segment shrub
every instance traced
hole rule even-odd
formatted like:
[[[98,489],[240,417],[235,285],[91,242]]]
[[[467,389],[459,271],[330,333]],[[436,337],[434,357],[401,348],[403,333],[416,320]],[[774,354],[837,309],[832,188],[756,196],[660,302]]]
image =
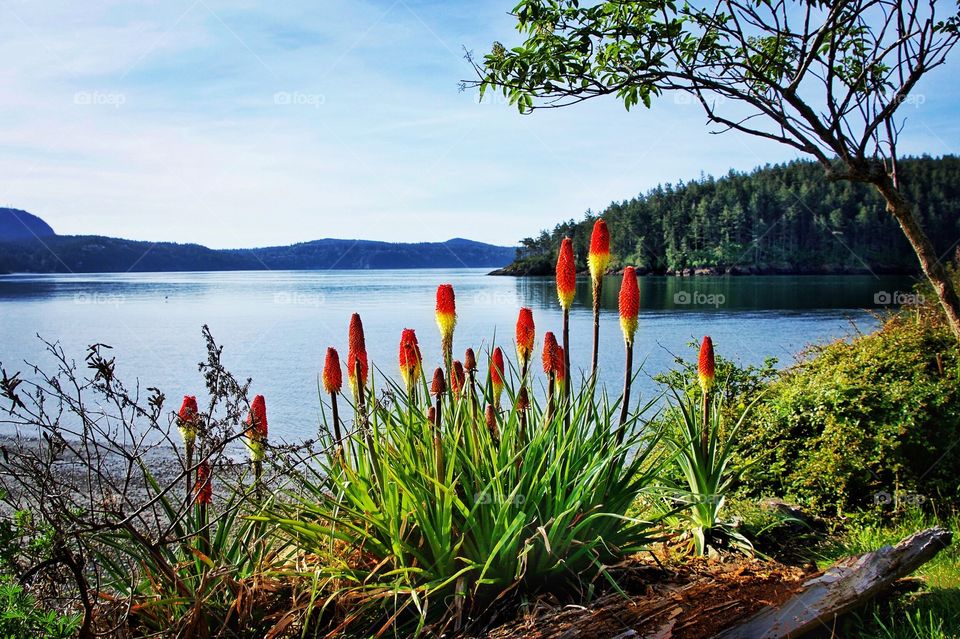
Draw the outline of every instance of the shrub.
[[[34,597],[24,591],[22,587],[8,576],[4,575],[0,577],[0,637],[43,637],[47,639],[67,639],[74,636],[80,624],[80,615],[63,615],[55,611],[45,610],[39,607]]]
[[[786,371],[771,385],[743,431],[743,440],[735,461],[744,469],[741,479],[748,494],[776,494],[798,500],[822,514],[836,514],[867,508],[917,505],[934,501],[956,505],[960,470],[960,446],[954,446],[960,436],[960,374],[956,341],[929,309],[905,310],[888,318],[878,332],[811,348],[806,361]]]

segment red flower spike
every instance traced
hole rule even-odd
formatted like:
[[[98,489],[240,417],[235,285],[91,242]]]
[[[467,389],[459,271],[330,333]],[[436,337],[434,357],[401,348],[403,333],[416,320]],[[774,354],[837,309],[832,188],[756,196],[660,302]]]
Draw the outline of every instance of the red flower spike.
[[[399,363],[400,371],[408,392],[410,392],[414,387],[421,375],[422,365],[422,357],[414,329],[404,329],[402,332],[399,349]]]
[[[210,505],[212,501],[212,474],[210,465],[208,461],[203,461],[197,468],[197,477],[195,487],[195,503],[198,505]]]
[[[702,390],[706,393],[713,387],[715,379],[715,360],[712,340],[709,336],[705,336],[701,344],[698,361],[698,374],[699,380]]]
[[[429,422],[434,425],[436,425],[436,410],[435,406],[430,405],[428,409],[427,417]]]
[[[434,373],[431,386],[431,394],[438,396],[446,392],[446,384],[444,376],[443,369],[437,366]]]
[[[178,420],[182,426],[183,425],[194,423],[198,416],[198,404],[195,396],[189,396],[185,395],[180,409],[178,413]]]
[[[561,384],[565,382],[566,378],[564,359],[564,350],[562,346],[558,345],[555,351],[555,369],[557,382]]]
[[[455,297],[454,290],[451,284],[442,284],[437,288],[436,299],[436,320],[441,336],[443,343],[452,343],[452,339],[456,322],[456,316]]]
[[[490,364],[490,374],[495,403],[499,403],[499,400],[504,388],[504,360],[502,351],[500,347],[495,347]]]
[[[573,251],[572,241],[569,237],[565,237],[562,241],[556,266],[556,282],[558,298],[561,306],[564,310],[569,310],[572,305],[576,288],[576,270]]]
[[[528,364],[533,352],[535,337],[535,326],[531,308],[524,307],[520,309],[516,327],[516,344],[518,359],[522,368]]]
[[[640,301],[640,294],[634,266],[627,266],[624,271],[619,296],[619,309],[621,326],[625,341],[629,346],[633,343],[638,324],[638,316]]]
[[[459,397],[465,385],[466,378],[464,368],[462,364],[459,360],[454,360],[451,378],[450,382],[453,393],[455,397]]]
[[[477,371],[477,364],[474,351],[472,348],[467,348],[465,354],[464,363],[464,367],[468,372]]]
[[[588,256],[588,263],[592,279],[596,281],[604,274],[609,264],[611,256],[610,251],[610,237],[606,222],[602,219],[598,219],[594,224]]]
[[[559,346],[555,336],[552,331],[544,334],[544,344],[542,354],[543,369],[545,374],[557,373],[558,369],[563,369],[563,360],[557,358]]]
[[[517,410],[524,411],[529,409],[530,405],[528,392],[525,386],[522,386],[518,394],[516,402],[516,406]]]
[[[250,412],[247,417],[246,422],[248,427],[244,434],[250,439],[265,440],[268,435],[268,425],[264,395],[256,395],[252,403]]]
[[[368,365],[364,334],[361,318],[358,313],[354,313],[351,318],[349,326],[348,343],[348,357],[347,362],[348,374],[348,378],[352,387],[356,390],[358,380],[360,385],[365,385],[367,380],[368,372]],[[356,379],[356,371],[358,363],[360,370],[360,380]]]
[[[322,377],[323,387],[328,394],[335,394],[340,392],[342,388],[342,374],[338,352],[334,347],[328,347]]]

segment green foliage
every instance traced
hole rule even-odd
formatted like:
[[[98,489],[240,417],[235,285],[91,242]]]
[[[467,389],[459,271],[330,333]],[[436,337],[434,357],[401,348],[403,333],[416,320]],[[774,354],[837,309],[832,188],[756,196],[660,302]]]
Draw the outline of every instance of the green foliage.
[[[24,591],[22,587],[8,576],[4,575],[0,577],[0,637],[7,639],[17,639],[29,637],[42,637],[46,639],[66,639],[73,637],[80,624],[81,615],[65,615],[39,607],[34,597]]]
[[[657,437],[635,416],[627,422],[624,442],[618,443],[617,401],[593,400],[593,387],[585,386],[575,394],[568,427],[565,422],[566,411],[562,403],[551,412],[534,401],[525,413],[511,401],[496,418],[496,431],[490,430],[466,391],[459,399],[446,394],[438,404],[442,425],[435,429],[424,402],[411,401],[402,389],[392,386],[369,415],[370,439],[356,434],[347,440],[342,455],[331,448],[310,475],[288,492],[291,503],[280,502],[264,520],[304,551],[324,557],[315,571],[317,608],[333,613],[345,600],[355,607],[342,624],[360,629],[395,626],[404,634],[422,631],[429,623],[431,633],[483,613],[494,601],[509,602],[514,595],[542,591],[588,598],[608,563],[645,547],[656,537],[652,523],[626,516],[633,502],[651,486],[658,474]],[[489,384],[479,395],[490,396]]]
[[[837,514],[852,510],[876,508],[886,511],[912,505],[956,504],[960,479],[960,448],[950,445],[960,438],[960,367],[954,338],[945,326],[924,316],[925,311],[906,311],[889,318],[879,331],[847,341],[839,341],[811,348],[807,361],[787,371],[773,383],[747,425],[737,462],[748,468],[742,477],[744,488],[752,494],[771,493],[795,498],[823,514]]]
[[[819,273],[916,271],[916,257],[895,221],[885,211],[882,199],[868,185],[825,181],[821,165],[798,161],[787,164],[762,167],[749,173],[732,172],[718,179],[709,177],[683,183],[662,185],[629,201],[611,203],[601,214],[610,229],[615,257],[612,267],[630,264],[653,273],[670,273],[687,269],[705,268],[744,273]],[[960,158],[948,156],[937,159],[926,157],[901,160],[897,167],[903,195],[917,206],[919,220],[939,252],[947,251],[960,232],[960,219],[955,213],[960,207]],[[588,211],[581,221],[568,220],[523,241],[519,259],[509,268],[510,272],[538,274],[551,273],[561,239],[567,235],[573,239],[578,266],[585,270],[591,230],[597,215]]]
[[[705,555],[709,547],[723,544],[750,550],[750,542],[719,517],[736,474],[729,463],[738,444],[739,432],[750,407],[742,410],[738,419],[732,425],[725,424],[723,392],[716,392],[705,398],[698,398],[696,392],[678,391],[673,387],[674,402],[668,414],[673,423],[664,440],[686,484],[688,492],[680,498],[687,508],[687,516],[691,522],[695,553]]]

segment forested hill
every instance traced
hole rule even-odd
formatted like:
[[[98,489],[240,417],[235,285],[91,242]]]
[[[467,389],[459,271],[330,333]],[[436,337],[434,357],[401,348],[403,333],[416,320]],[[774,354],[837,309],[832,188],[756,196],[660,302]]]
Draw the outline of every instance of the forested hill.
[[[769,165],[747,173],[732,172],[718,180],[710,177],[687,183],[660,186],[632,200],[612,204],[600,214],[607,222],[612,238],[614,257],[612,267],[632,264],[649,273],[804,273],[913,272],[918,270],[916,258],[895,221],[886,213],[882,198],[866,185],[826,181],[822,167],[814,162],[797,161],[782,165]],[[915,203],[920,222],[940,253],[951,252],[960,237],[960,157],[948,156],[937,159],[927,157],[902,159],[898,168],[906,198]],[[572,236],[579,266],[585,268],[591,230],[597,216],[588,212],[583,220],[564,222],[534,238],[523,239],[517,260],[502,272],[509,274],[535,274],[552,272],[560,240],[566,235]]]

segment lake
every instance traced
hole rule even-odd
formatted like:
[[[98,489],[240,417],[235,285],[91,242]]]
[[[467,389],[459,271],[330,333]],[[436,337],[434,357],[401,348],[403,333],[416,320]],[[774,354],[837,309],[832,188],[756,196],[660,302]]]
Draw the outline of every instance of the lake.
[[[560,335],[562,319],[552,278],[487,277],[485,270],[464,270],[292,271],[38,275],[0,276],[0,361],[8,372],[25,369],[24,362],[50,363],[37,336],[59,341],[81,364],[87,345],[98,342],[114,346],[118,375],[130,385],[139,377],[142,387],[157,386],[166,394],[169,410],[176,410],[183,394],[203,395],[203,383],[196,364],[206,356],[200,327],[206,323],[224,349],[224,363],[239,378],[253,377],[252,392],[266,395],[271,435],[292,441],[315,436],[319,418],[318,378],[327,346],[336,346],[345,361],[348,321],[353,311],[362,314],[371,363],[390,376],[397,376],[397,349],[402,328],[416,328],[428,371],[439,363],[439,338],[434,318],[435,287],[442,282],[454,284],[459,319],[455,339],[455,357],[460,358],[468,345],[477,349],[482,372],[486,362],[479,352],[495,339],[513,360],[513,330],[519,306],[533,307],[540,351],[542,334],[549,329]],[[718,354],[752,365],[772,356],[787,366],[805,346],[872,330],[878,322],[873,315],[910,291],[912,278],[899,276],[743,276],[739,277],[642,277],[640,322],[634,360],[644,367],[637,383],[645,398],[658,390],[650,377],[673,366],[675,356],[695,357],[687,342],[711,334]],[[601,380],[614,392],[620,389],[624,353],[616,306],[619,276],[605,279],[601,334]],[[581,279],[571,319],[572,363],[574,369],[589,367],[592,319],[589,281]]]

